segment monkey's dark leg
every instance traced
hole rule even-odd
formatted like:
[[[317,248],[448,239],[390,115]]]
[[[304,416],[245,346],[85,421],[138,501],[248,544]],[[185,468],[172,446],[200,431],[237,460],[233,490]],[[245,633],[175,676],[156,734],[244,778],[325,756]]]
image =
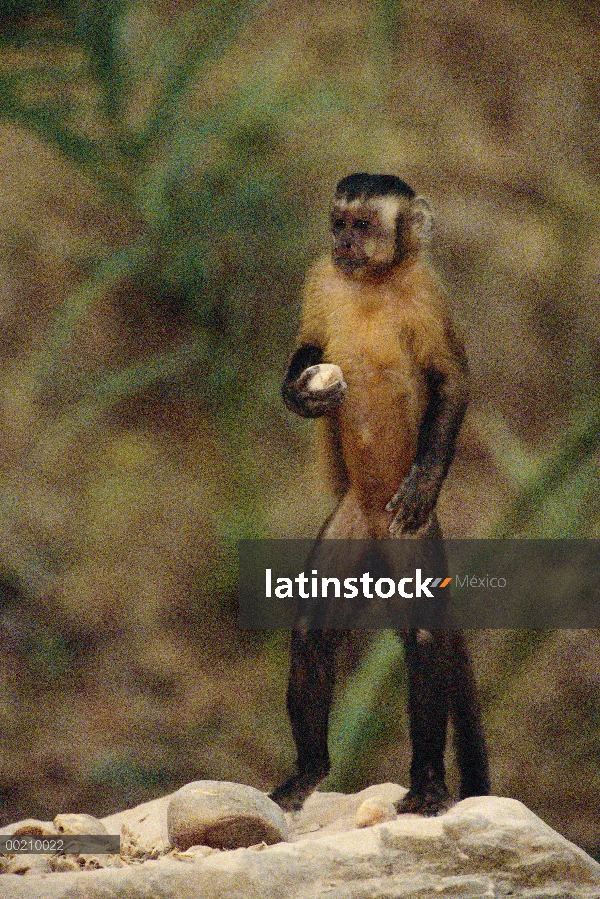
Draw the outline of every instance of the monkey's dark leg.
[[[300,629],[292,631],[290,672],[288,685],[287,706],[297,751],[297,774],[293,775],[273,791],[270,797],[286,811],[300,809],[304,801],[328,772],[330,766],[328,750],[328,719],[333,696],[335,675],[335,653],[344,633],[330,628]],[[368,527],[355,493],[349,490],[322,528],[309,557],[308,567],[320,569],[322,560],[330,570],[335,564],[336,546],[341,554],[340,562],[347,558],[347,541],[368,538]],[[313,619],[312,613],[320,614],[320,610],[309,610],[307,627]]]
[[[398,806],[398,812],[415,812],[430,816],[435,815],[449,807],[450,800],[445,781],[444,756],[449,706],[450,660],[448,633],[443,631],[434,632],[410,630],[404,639],[409,685],[409,718],[412,747],[412,759],[410,773],[410,789]]]
[[[454,727],[457,761],[461,777],[460,798],[489,795],[490,784],[487,753],[476,686],[464,633],[459,630],[451,633],[452,661],[450,698],[451,713]]]
[[[329,771],[330,765],[328,749],[328,722],[333,693],[335,676],[334,668],[335,652],[340,636],[338,631],[292,631],[290,672],[287,699],[287,706],[297,750],[297,774],[291,776],[271,793],[270,797],[286,811],[297,810],[301,808],[305,800]]]

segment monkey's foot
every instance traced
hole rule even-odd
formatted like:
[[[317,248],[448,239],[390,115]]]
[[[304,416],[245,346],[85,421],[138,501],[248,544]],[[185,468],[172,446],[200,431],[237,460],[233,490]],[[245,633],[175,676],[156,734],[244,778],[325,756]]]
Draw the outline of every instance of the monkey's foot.
[[[283,783],[273,790],[269,797],[281,807],[285,812],[299,811],[308,797],[316,788],[323,776],[315,776],[296,774],[286,779]]]
[[[471,797],[484,796],[490,795],[490,785],[489,778],[483,775],[479,780],[461,784],[459,795],[460,800]]]
[[[428,784],[423,792],[416,793],[411,789],[404,797],[395,804],[397,813],[414,813],[423,815],[428,817],[435,816],[449,809],[452,804],[452,800],[448,791],[444,784]]]

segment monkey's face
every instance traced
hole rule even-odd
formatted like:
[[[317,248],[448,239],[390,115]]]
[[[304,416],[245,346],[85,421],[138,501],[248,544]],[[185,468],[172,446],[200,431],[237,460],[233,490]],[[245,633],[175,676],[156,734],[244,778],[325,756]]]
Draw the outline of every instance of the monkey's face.
[[[332,254],[333,262],[348,276],[357,280],[381,276],[400,260],[402,253],[403,222],[408,212],[408,200],[394,195],[387,195],[368,198],[360,197],[350,200],[337,197],[331,213]]]

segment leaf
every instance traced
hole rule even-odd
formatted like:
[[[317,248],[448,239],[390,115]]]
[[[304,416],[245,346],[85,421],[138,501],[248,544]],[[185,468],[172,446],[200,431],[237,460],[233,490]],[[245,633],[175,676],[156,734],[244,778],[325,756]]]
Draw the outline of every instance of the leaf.
[[[527,530],[535,529],[537,517],[542,515],[545,505],[600,449],[600,405],[592,411],[578,414],[566,436],[560,441],[552,454],[539,468],[536,475],[520,490],[502,519],[494,529],[491,536],[496,537],[512,536]],[[573,497],[564,497],[570,511],[573,515],[578,509],[578,501]]]
[[[382,631],[375,636],[357,672],[350,678],[332,711],[331,722],[332,769],[327,781],[327,788],[347,792],[363,785],[362,775],[368,772],[371,761],[375,758],[382,741],[388,742],[394,738],[393,721],[397,720],[396,710],[406,692],[406,677],[404,671],[403,650],[399,639],[394,631]],[[390,716],[390,703],[395,707]]]
[[[151,388],[161,385],[178,384],[193,371],[206,364],[210,357],[210,342],[205,335],[199,335],[193,343],[187,343],[167,353],[154,355],[150,359],[95,378],[89,393],[73,407],[66,420],[61,418],[60,427],[72,428],[76,430],[98,421],[101,416],[116,405]]]
[[[80,326],[92,305],[117,287],[126,277],[132,277],[147,259],[150,252],[148,244],[144,239],[120,251],[109,253],[99,265],[94,275],[71,293],[65,300],[49,329],[33,370],[34,389],[39,393],[53,385],[56,373],[65,349],[69,346],[76,331]]]
[[[162,62],[167,71],[161,98],[155,113],[139,138],[139,145],[147,147],[171,132],[179,116],[182,101],[195,80],[201,68],[206,68],[209,63],[214,61],[226,51],[250,17],[262,4],[263,0],[249,0],[232,4],[222,0],[215,0],[208,6],[201,4],[180,17],[175,27],[162,43]]]
[[[115,125],[115,119],[120,121],[125,101],[125,81],[123,69],[123,57],[119,45],[119,25],[129,5],[128,0],[95,0],[85,4],[77,4],[75,32],[89,52],[93,73],[102,87],[105,111]]]
[[[0,118],[27,128],[49,145],[60,152],[81,170],[92,178],[113,202],[130,204],[129,194],[120,175],[115,171],[110,158],[103,146],[84,135],[75,133],[64,122],[64,117],[51,107],[42,104],[26,105],[18,98],[17,89],[20,79],[15,75],[6,75],[0,78]]]

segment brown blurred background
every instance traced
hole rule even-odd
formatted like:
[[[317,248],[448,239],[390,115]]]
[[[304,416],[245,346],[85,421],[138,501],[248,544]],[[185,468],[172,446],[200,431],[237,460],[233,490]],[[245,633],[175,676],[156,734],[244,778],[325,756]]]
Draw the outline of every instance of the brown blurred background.
[[[290,771],[294,754],[285,713],[287,634],[241,633],[236,626],[236,540],[246,536],[311,536],[331,506],[315,479],[310,426],[285,412],[278,386],[297,325],[299,287],[308,262],[325,244],[327,205],[336,180],[353,170],[393,172],[428,197],[436,213],[435,256],[450,290],[473,370],[474,397],[440,507],[448,536],[600,536],[599,446],[600,80],[600,16],[595,3],[513,0],[405,2],[140,2],[120,0],[0,1],[0,822],[72,811],[106,814],[201,778],[237,780],[267,789]],[[475,632],[472,637],[490,741],[494,793],[516,797],[589,851],[600,854],[600,639],[597,632]],[[334,770],[325,786],[352,790],[383,778],[407,783],[408,765],[402,657],[390,635],[349,637],[334,721]]]

